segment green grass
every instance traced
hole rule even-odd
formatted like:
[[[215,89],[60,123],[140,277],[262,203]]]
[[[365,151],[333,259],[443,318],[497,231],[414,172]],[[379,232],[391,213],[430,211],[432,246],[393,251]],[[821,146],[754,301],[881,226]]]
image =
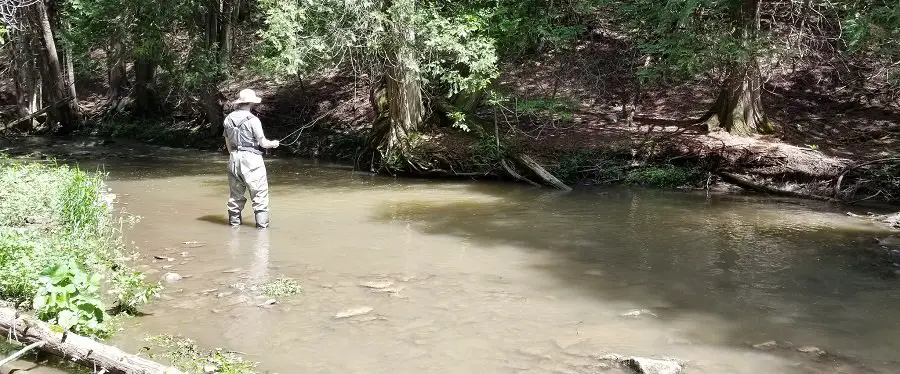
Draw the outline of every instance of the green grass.
[[[23,163],[0,157],[0,265],[0,299],[12,302],[26,309],[30,308],[39,292],[41,274],[47,270],[72,261],[84,270],[86,276],[98,275],[103,277],[104,304],[111,305],[119,312],[133,312],[159,291],[158,285],[150,286],[144,284],[142,275],[130,269],[129,255],[121,237],[122,227],[134,217],[114,218],[112,207],[104,198],[108,191],[102,174],[86,172],[77,168],[51,163]],[[74,304],[62,303],[59,309],[76,308]],[[58,284],[69,284],[68,280],[60,278]],[[56,315],[44,315],[45,320],[52,320]],[[62,277],[82,277],[74,273]],[[109,330],[102,328],[95,331]]]
[[[194,341],[183,337],[171,335],[160,335],[146,339],[151,347],[147,347],[150,359],[165,359],[178,368],[188,373],[201,373],[212,372],[226,374],[256,374],[256,363],[245,360],[237,354],[219,349],[208,351],[201,350]]]

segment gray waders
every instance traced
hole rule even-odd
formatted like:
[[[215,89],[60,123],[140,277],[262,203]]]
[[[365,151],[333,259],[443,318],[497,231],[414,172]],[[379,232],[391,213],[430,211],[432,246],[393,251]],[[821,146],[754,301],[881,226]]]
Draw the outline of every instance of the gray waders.
[[[231,151],[228,166],[228,178],[230,189],[230,194],[227,205],[229,224],[238,227],[241,223],[241,213],[246,203],[245,191],[249,190],[257,228],[267,228],[269,224],[269,202],[267,173],[262,154],[262,149],[256,144],[252,129],[246,125],[251,117],[246,117],[236,125],[234,119],[230,116],[226,121],[225,136],[230,137],[235,148]]]

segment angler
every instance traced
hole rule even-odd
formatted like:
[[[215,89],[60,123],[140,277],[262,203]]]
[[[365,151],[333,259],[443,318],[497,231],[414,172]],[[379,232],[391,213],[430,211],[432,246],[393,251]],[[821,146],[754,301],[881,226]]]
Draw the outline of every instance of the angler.
[[[232,103],[238,107],[224,119],[224,136],[227,149],[230,155],[228,166],[228,178],[230,189],[230,194],[227,204],[229,224],[233,227],[240,226],[242,222],[241,213],[246,203],[245,191],[249,190],[257,228],[269,228],[269,201],[267,173],[263,158],[263,149],[270,148],[277,148],[281,143],[277,140],[270,140],[265,137],[260,121],[251,111],[254,105],[258,104],[262,101],[251,88],[240,91],[238,99]]]

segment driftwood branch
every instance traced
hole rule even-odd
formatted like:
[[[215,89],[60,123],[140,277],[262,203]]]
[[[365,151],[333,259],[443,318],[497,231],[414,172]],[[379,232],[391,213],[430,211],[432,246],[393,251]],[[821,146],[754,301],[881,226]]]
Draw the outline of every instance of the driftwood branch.
[[[54,332],[48,324],[10,308],[0,308],[0,335],[7,336],[11,339],[26,344],[44,343],[38,349],[59,356],[95,370],[103,370],[110,374],[184,374],[179,370],[173,367],[168,367],[141,357],[127,353],[117,348],[103,344],[92,339],[67,332],[63,333]]]
[[[518,160],[526,167],[548,184],[558,189],[566,191],[571,191],[572,189],[553,175],[529,156],[523,154],[518,156]]]
[[[30,351],[36,348],[43,346],[47,342],[41,341],[29,345],[25,347],[8,357],[0,361],[0,367],[10,363],[18,359]]]
[[[12,128],[20,124],[30,120],[45,113],[50,110],[70,101],[74,99],[74,97],[69,97],[49,105],[29,115],[16,120],[6,125],[2,128],[0,128],[0,131],[4,131],[8,129]]]
[[[788,191],[779,189],[754,182],[734,174],[725,172],[721,172],[717,174],[725,181],[745,189],[774,195],[831,202],[841,202],[840,200],[832,197],[808,194],[792,191]]]
[[[506,159],[501,159],[500,162],[503,167],[510,176],[517,180],[520,180],[530,184],[536,187],[541,187],[541,185],[526,178],[515,171],[510,164]]]

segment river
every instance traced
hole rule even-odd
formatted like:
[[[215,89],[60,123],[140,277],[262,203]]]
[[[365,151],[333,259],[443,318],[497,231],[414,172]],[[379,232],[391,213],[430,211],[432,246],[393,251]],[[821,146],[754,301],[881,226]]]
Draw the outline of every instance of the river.
[[[166,333],[188,336],[204,347],[239,351],[271,373],[595,373],[603,369],[597,357],[608,353],[677,358],[687,361],[687,373],[887,373],[900,371],[900,295],[896,278],[874,270],[864,249],[875,246],[873,238],[889,234],[881,227],[846,217],[839,208],[813,202],[624,188],[585,189],[564,193],[502,183],[395,179],[356,172],[347,167],[300,160],[268,159],[272,214],[270,230],[255,230],[249,201],[242,228],[232,229],[225,224],[225,155],[166,149],[161,157],[104,159],[81,162],[86,168],[104,167],[122,208],[143,218],[126,236],[145,257],[142,268],[153,281],[172,271],[186,278],[166,286],[163,297],[144,310],[150,315],[132,319],[112,342],[129,351],[140,351],[145,336]],[[233,286],[265,283],[281,276],[297,279],[303,292],[269,305]],[[361,307],[372,308],[366,315],[335,319],[338,312]],[[816,347],[828,353],[822,356],[797,351],[801,347]],[[758,349],[753,344],[776,341],[777,348]]]

